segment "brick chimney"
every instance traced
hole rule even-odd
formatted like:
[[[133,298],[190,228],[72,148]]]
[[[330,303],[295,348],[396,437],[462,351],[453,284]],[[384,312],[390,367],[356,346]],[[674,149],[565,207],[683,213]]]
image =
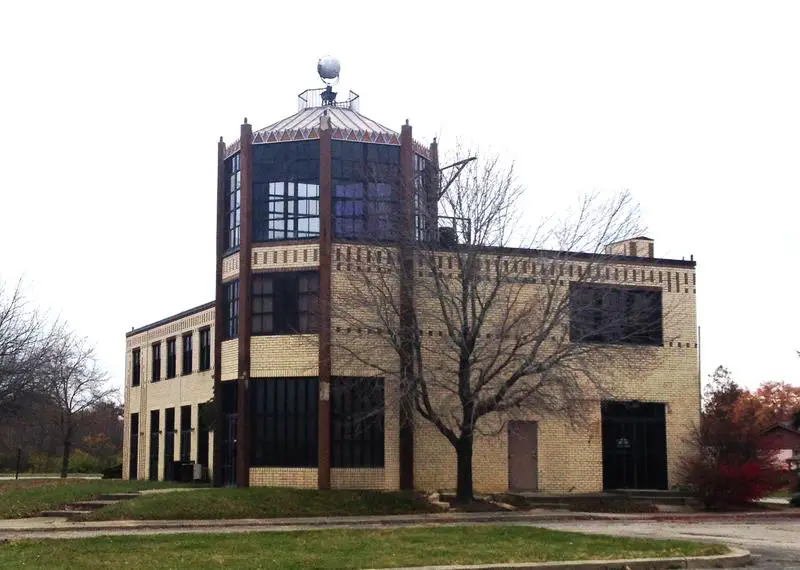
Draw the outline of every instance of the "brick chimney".
[[[605,249],[605,253],[609,255],[654,258],[654,241],[644,236],[640,236],[630,239],[624,240],[606,245]]]

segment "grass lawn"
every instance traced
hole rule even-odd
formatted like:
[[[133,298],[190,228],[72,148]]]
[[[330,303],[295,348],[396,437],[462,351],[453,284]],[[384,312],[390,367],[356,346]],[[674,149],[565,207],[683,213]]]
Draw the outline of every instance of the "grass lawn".
[[[380,515],[430,512],[434,509],[427,501],[415,494],[404,492],[393,492],[338,490],[325,491],[287,488],[254,487],[250,488],[209,488],[191,492],[155,494],[143,496],[95,511],[87,516],[86,520],[140,519],[138,520],[260,518],[353,515]]]
[[[388,530],[337,530],[227,534],[194,534],[147,536],[128,536],[81,539],[18,541],[0,545],[0,569],[34,568],[49,569],[80,568],[84,570],[111,568],[133,569],[194,568],[280,569],[287,568],[319,569],[386,568],[401,566],[578,560],[723,554],[727,552],[727,547],[692,542],[619,538],[599,535],[588,535],[517,526],[474,526],[468,527],[411,528]]]
[[[104,493],[137,491],[143,489],[170,486],[168,484],[145,481],[103,480],[99,479],[89,480],[69,479],[36,479],[0,480],[0,518],[18,518],[36,516],[40,511],[56,509],[70,502],[90,499]]]

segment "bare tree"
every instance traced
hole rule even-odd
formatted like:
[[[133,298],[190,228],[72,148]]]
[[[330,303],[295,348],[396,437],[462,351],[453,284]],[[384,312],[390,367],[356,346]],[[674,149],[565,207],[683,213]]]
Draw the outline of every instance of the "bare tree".
[[[54,341],[57,324],[49,323],[45,315],[31,306],[23,293],[21,280],[11,291],[0,280],[0,418],[8,418],[21,400],[36,384],[40,370],[46,361],[48,352]]]
[[[46,375],[48,391],[58,410],[56,421],[60,431],[62,451],[61,477],[66,477],[71,453],[77,429],[93,409],[115,395],[115,389],[108,386],[108,375],[99,365],[94,349],[85,338],[81,338],[70,332],[62,329],[62,333],[51,350]]]
[[[585,416],[586,406],[614,393],[615,373],[648,360],[634,357],[629,344],[663,344],[661,294],[632,298],[622,289],[599,286],[624,265],[604,253],[607,245],[640,234],[638,209],[627,191],[603,200],[597,193],[583,198],[576,209],[541,223],[526,240],[521,238],[518,202],[524,190],[515,182],[514,171],[495,159],[473,161],[447,189],[427,189],[439,193],[438,229],[449,224],[448,230],[421,240],[418,232],[399,221],[398,247],[374,244],[335,274],[332,316],[334,358],[347,358],[374,373],[398,380],[397,404],[411,416],[431,423],[454,447],[457,459],[457,497],[464,501],[473,497],[472,464],[475,435],[500,431],[512,417],[561,417],[578,424]],[[429,216],[428,227],[437,225],[435,216]],[[357,343],[347,334],[361,334]],[[525,249],[508,247],[514,241]]]

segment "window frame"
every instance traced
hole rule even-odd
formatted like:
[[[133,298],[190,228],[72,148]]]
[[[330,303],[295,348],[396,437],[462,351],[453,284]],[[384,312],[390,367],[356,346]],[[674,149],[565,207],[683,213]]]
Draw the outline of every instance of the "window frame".
[[[266,200],[266,241],[282,241],[312,239],[319,237],[320,233],[320,188],[319,184],[300,181],[273,181],[265,184]],[[307,229],[301,229],[303,221],[308,221]],[[301,197],[301,188],[306,192]],[[306,211],[301,213],[301,205]],[[282,228],[276,227],[280,221]],[[316,220],[316,229],[312,228]]]
[[[204,327],[198,330],[199,336],[199,354],[198,371],[206,371],[211,369],[211,327]],[[204,345],[204,335],[208,342]]]
[[[663,289],[656,287],[645,287],[625,286],[597,283],[587,283],[571,282],[569,290],[569,333],[571,342],[632,346],[651,346],[658,347],[664,345],[663,300]],[[639,302],[650,306],[640,309],[633,307]],[[582,295],[586,295],[585,299],[578,299]]]
[[[294,334],[315,334],[319,332],[319,271],[298,271],[296,272],[262,272],[253,275],[252,284],[251,320],[252,326],[251,335],[256,336],[287,335]]]
[[[177,341],[175,336],[166,339],[166,351],[167,355],[166,372],[166,379],[172,379],[176,377],[177,373]]]
[[[151,344],[151,383],[155,383],[161,381],[161,341]]]
[[[187,375],[193,373],[193,331],[182,334],[182,365],[181,370],[182,375]],[[187,338],[188,340],[188,352],[187,349]],[[187,358],[187,352],[188,354],[188,361]],[[188,369],[187,366],[187,361],[188,363]]]
[[[240,296],[239,287],[240,281],[237,279],[223,284],[224,289],[223,316],[223,340],[232,340],[238,338],[239,334],[238,328],[239,320],[239,302]]]
[[[141,348],[133,348],[132,351],[131,374],[131,387],[136,387],[140,386],[141,380]]]
[[[331,380],[330,389],[331,414],[330,436],[331,468],[385,468],[385,382],[383,377],[349,377],[333,376]]]
[[[250,381],[251,428],[250,454],[251,467],[300,467],[313,468],[318,466],[319,437],[318,433],[319,389],[319,379],[315,377],[291,377],[287,378],[255,378]]]
[[[227,159],[225,163],[225,167],[226,177],[225,182],[226,186],[225,197],[225,235],[224,235],[226,251],[234,249],[240,245],[241,209],[241,161],[240,154],[237,153]]]

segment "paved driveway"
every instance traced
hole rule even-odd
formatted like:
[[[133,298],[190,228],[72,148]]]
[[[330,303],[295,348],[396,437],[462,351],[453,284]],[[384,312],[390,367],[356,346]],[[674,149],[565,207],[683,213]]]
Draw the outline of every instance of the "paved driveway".
[[[673,538],[723,543],[748,549],[752,552],[757,568],[776,570],[800,570],[800,521],[792,520],[776,521],[756,523],[740,521],[724,522],[659,522],[637,521],[633,522],[619,521],[540,522],[535,525],[548,528],[630,536],[638,536],[654,538]]]

